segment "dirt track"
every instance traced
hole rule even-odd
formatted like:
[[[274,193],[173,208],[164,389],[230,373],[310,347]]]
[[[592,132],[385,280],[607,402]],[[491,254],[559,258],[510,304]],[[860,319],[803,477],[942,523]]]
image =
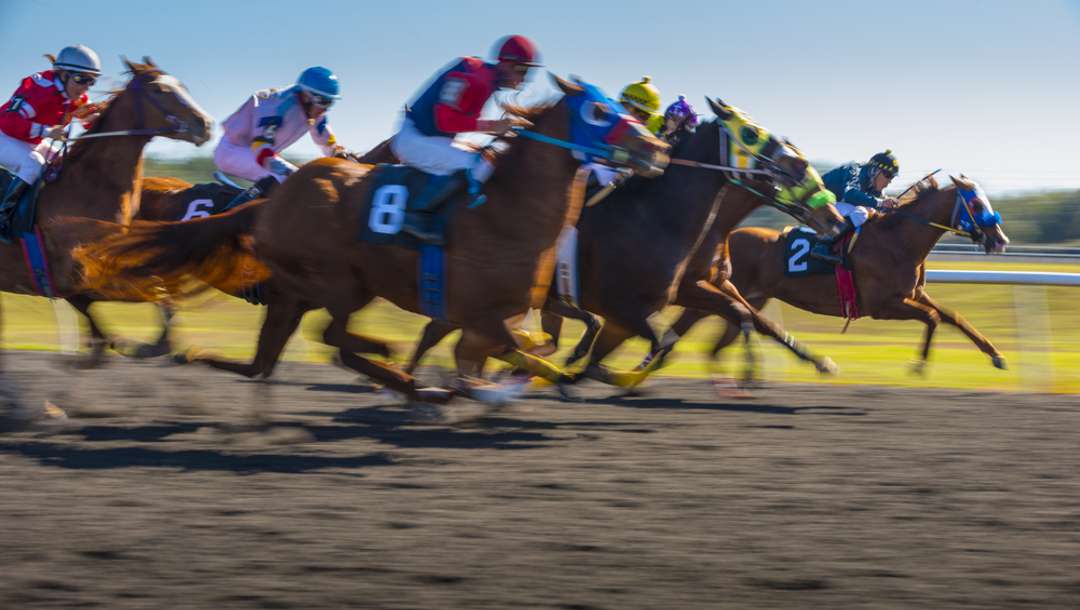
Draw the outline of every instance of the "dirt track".
[[[764,390],[754,401],[718,401],[703,381],[662,381],[644,397],[612,399],[609,389],[589,385],[584,404],[560,403],[546,392],[469,426],[418,426],[387,398],[351,384],[353,378],[335,368],[285,364],[271,388],[207,370],[115,361],[102,373],[73,373],[55,368],[52,355],[9,354],[6,361],[32,401],[49,397],[72,415],[66,425],[0,433],[0,608],[565,608],[1080,608],[1080,398],[784,385]],[[251,427],[246,409],[270,396],[274,426]]]

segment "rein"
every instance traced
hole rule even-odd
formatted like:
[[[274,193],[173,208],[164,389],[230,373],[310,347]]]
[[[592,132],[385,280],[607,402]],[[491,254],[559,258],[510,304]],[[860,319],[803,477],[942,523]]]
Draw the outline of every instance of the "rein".
[[[566,149],[581,152],[590,155],[612,160],[618,160],[627,157],[625,152],[613,147],[606,149],[591,147],[549,136],[523,128],[512,128],[511,131],[522,137]]]

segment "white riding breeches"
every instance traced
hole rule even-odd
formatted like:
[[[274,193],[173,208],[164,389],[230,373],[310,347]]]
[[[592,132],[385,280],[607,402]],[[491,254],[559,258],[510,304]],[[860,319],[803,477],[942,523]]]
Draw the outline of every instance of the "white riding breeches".
[[[41,175],[45,162],[45,156],[49,147],[48,141],[44,140],[37,145],[14,138],[0,131],[0,165],[6,168],[28,184],[33,184]]]
[[[402,163],[434,175],[446,176],[461,170],[473,170],[473,179],[484,182],[488,176],[478,175],[480,168],[473,169],[478,163],[479,155],[475,152],[465,150],[454,145],[453,138],[438,136],[429,136],[420,132],[411,120],[406,118],[403,123],[399,132],[391,139],[390,146],[392,151]]]
[[[255,182],[272,175],[278,182],[282,182],[293,172],[298,168],[280,157],[275,157],[271,162],[271,168],[265,168],[257,163],[255,153],[250,147],[236,145],[221,139],[215,151],[214,160],[217,167],[225,173]]]
[[[859,229],[867,220],[869,216],[869,209],[864,206],[858,206],[844,202],[839,202],[834,205],[843,218],[850,218],[851,222],[855,229]]]

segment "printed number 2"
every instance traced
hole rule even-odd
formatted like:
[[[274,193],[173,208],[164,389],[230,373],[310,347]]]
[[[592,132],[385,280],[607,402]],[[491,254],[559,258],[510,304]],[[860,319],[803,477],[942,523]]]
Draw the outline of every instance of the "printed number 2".
[[[808,268],[808,263],[806,257],[810,249],[810,243],[808,239],[804,238],[798,238],[792,241],[791,246],[792,252],[788,259],[788,272],[805,272]]]
[[[399,232],[403,223],[405,214],[405,207],[408,197],[408,191],[403,185],[386,185],[379,188],[374,194],[369,219],[369,228],[376,233],[392,235]]]
[[[214,206],[213,200],[203,198],[193,200],[190,202],[185,215],[180,221],[187,221],[198,218],[210,217]]]

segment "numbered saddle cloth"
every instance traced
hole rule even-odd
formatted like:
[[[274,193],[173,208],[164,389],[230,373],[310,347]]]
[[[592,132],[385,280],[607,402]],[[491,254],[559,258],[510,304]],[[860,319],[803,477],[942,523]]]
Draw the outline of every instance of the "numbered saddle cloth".
[[[817,274],[834,274],[834,265],[830,262],[811,256],[811,251],[818,240],[815,231],[805,227],[789,228],[784,231],[783,237],[785,245],[784,266],[785,274],[790,277],[799,277]]]
[[[179,201],[165,209],[150,210],[145,208],[141,211],[140,219],[148,220],[173,221],[185,221],[207,217],[223,212],[228,204],[243,191],[220,183],[206,183],[192,186],[181,193],[182,197]]]
[[[406,165],[379,164],[372,172],[374,183],[360,216],[359,241],[382,245],[396,245],[419,249],[424,244],[402,231],[407,211],[411,211],[411,203],[425,188],[432,175]],[[434,214],[434,219],[439,225],[440,232],[445,234],[450,216],[463,197],[459,194],[444,202]]]

